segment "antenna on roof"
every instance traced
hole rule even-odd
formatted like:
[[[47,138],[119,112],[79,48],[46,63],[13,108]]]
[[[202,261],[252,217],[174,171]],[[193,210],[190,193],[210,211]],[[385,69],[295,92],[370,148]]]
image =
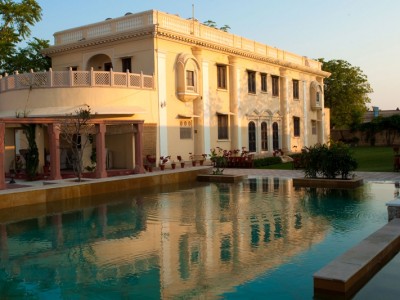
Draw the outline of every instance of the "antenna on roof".
[[[194,34],[194,25],[195,27],[194,22],[195,18],[194,17],[194,4],[192,4],[192,30],[191,34]]]

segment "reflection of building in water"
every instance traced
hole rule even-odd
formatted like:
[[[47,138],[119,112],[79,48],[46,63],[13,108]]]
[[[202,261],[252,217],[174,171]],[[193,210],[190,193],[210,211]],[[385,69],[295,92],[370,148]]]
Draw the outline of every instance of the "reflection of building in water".
[[[99,282],[113,281],[120,292],[129,295],[139,295],[137,290],[147,288],[153,297],[160,298],[190,297],[197,296],[211,298],[256,277],[285,262],[323,239],[327,228],[327,221],[321,217],[309,215],[302,205],[300,197],[292,197],[296,193],[301,195],[302,191],[294,191],[290,181],[285,181],[275,178],[251,179],[237,185],[213,185],[160,195],[156,200],[154,196],[139,198],[118,204],[103,205],[96,208],[86,208],[76,212],[57,214],[51,217],[44,217],[2,226],[1,252],[1,268],[6,268],[18,277],[35,282],[35,265],[40,261],[41,270],[47,272],[46,277],[40,280],[71,281],[76,285],[94,286]],[[32,227],[37,229],[31,239],[27,238]],[[70,225],[77,220],[81,223],[80,228]]]

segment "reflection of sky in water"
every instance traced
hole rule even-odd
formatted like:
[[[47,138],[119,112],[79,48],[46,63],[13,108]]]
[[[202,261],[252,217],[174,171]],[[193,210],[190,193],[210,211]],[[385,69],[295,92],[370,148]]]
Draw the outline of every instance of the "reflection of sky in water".
[[[273,178],[254,178],[235,185],[221,184],[199,185],[156,194],[132,195],[113,195],[107,203],[70,212],[5,224],[1,227],[0,293],[6,297],[20,296],[47,299],[56,299],[82,297],[90,299],[121,299],[221,298],[234,299],[262,298],[275,299],[312,299],[312,274],[387,222],[386,202],[393,198],[394,186],[390,184],[370,184],[354,191],[339,190],[294,189],[290,181]]]

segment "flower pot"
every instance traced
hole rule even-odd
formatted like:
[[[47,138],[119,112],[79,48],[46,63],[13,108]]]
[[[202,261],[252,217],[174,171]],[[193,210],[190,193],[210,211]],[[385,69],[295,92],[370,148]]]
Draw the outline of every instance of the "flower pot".
[[[192,162],[192,166],[196,166],[196,161],[194,159]]]
[[[163,171],[165,169],[165,165],[164,164],[160,164],[160,169]]]
[[[175,169],[176,168],[176,164],[174,163],[172,164],[171,165],[172,169]]]
[[[203,166],[204,162],[204,160],[200,160],[199,163],[200,161],[200,166]]]
[[[152,166],[148,166],[148,171],[151,172],[153,171],[153,167]]]
[[[181,162],[180,164],[182,169],[183,167],[184,169],[185,163],[185,162]]]

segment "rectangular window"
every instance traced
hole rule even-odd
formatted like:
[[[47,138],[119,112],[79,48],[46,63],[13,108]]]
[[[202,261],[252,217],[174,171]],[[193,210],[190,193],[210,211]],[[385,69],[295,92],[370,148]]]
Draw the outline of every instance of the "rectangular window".
[[[186,86],[187,90],[194,90],[195,83],[194,80],[194,71],[187,70],[186,73]]]
[[[229,138],[228,131],[228,126],[229,122],[228,115],[218,114],[218,139],[222,140],[226,140]]]
[[[255,94],[256,92],[256,72],[252,71],[247,71],[248,75],[248,93],[252,93]]]
[[[130,57],[128,58],[122,58],[122,72],[131,72],[131,59]]]
[[[226,65],[217,65],[217,84],[219,89],[227,89],[227,69]]]
[[[263,92],[267,92],[267,74],[263,73],[260,74],[261,80],[261,91]]]
[[[317,135],[317,122],[315,120],[311,120],[312,134],[313,135]]]
[[[180,123],[180,139],[192,139],[192,120],[181,120]]]
[[[300,118],[298,117],[293,117],[294,132],[294,136],[297,137],[301,136],[300,135]]]
[[[299,81],[297,80],[293,80],[293,99],[299,99]]]
[[[279,96],[279,76],[271,76],[272,80],[272,95],[275,96]]]

